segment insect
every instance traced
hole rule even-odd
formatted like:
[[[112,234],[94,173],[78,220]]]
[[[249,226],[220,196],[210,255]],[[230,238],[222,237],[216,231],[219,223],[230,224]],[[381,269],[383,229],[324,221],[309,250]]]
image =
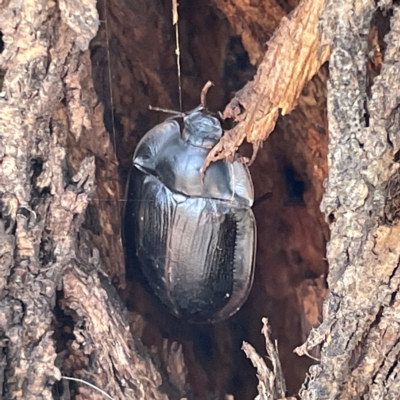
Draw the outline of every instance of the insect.
[[[221,125],[217,118],[209,114],[202,105],[192,111],[169,118],[146,133],[136,148],[127,188],[127,202],[124,218],[124,232],[125,246],[133,250],[150,285],[157,296],[175,316],[186,318],[193,322],[214,323],[229,317],[238,311],[247,298],[253,282],[256,230],[255,219],[251,208],[254,199],[253,186],[247,166],[236,160],[232,163],[222,160],[212,163],[202,178],[201,170],[205,159],[222,134]]]

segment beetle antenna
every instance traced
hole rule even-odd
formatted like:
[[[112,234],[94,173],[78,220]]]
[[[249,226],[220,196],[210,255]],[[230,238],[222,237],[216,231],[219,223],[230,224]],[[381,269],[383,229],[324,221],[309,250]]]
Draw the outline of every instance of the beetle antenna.
[[[182,117],[182,118],[186,116],[186,114],[182,112],[173,110],[156,107],[149,105],[148,109],[149,108],[151,110],[158,111],[175,115]]]
[[[206,97],[209,90],[215,84],[211,81],[208,81],[204,86],[202,90],[201,89],[200,102],[202,107],[206,109]]]

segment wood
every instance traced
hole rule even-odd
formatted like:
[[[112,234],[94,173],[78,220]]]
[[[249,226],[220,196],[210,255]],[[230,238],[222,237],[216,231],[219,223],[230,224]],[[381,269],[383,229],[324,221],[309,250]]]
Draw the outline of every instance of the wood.
[[[368,35],[375,6],[373,1],[359,3],[327,1],[323,16],[323,29],[332,44],[328,98],[330,133],[329,156],[330,168],[322,209],[330,222],[331,238],[327,250],[330,272],[328,278],[330,292],[324,307],[324,323],[308,338],[307,347],[309,349],[322,342],[321,362],[311,370],[307,388],[302,394],[302,399],[327,398],[397,398],[399,391],[398,362],[399,303],[398,299],[399,281],[398,267],[400,252],[398,244],[400,231],[397,222],[391,225],[385,218],[385,210],[398,208],[392,196],[387,196],[386,188],[398,180],[398,165],[394,157],[399,149],[399,122],[392,117],[399,104],[397,93],[399,89],[400,48],[398,39],[400,31],[400,7],[387,1],[386,7],[393,7],[393,15],[390,19],[390,31],[384,39],[387,45],[380,70],[380,75],[375,78],[368,94],[367,89],[369,48]],[[344,22],[337,25],[330,23],[339,18]]]
[[[1,380],[0,397],[5,399],[104,398],[100,393],[84,385],[61,380],[63,374],[81,378],[105,390],[115,398],[167,399],[158,389],[162,380],[148,352],[130,334],[121,303],[109,280],[100,270],[107,266],[107,256],[101,259],[94,243],[104,249],[105,242],[110,254],[117,242],[118,251],[113,254],[110,272],[120,276],[122,253],[120,236],[112,232],[114,223],[120,229],[120,218],[108,219],[119,215],[116,191],[116,158],[102,121],[103,109],[94,95],[88,47],[100,24],[94,2],[81,4],[27,1],[21,4],[11,1],[3,4],[0,14],[0,24],[5,47],[0,57],[0,67],[4,74],[0,97],[1,165],[0,172],[1,194],[0,249],[1,270],[0,321],[1,342],[0,371]],[[96,209],[100,216],[96,218],[98,239],[82,227],[90,200],[96,196],[101,200]],[[106,171],[95,167],[102,163],[107,166]],[[104,184],[94,188],[101,178]],[[112,174],[115,182],[106,180]]]
[[[255,208],[259,239],[255,285],[248,301],[233,319],[214,326],[195,326],[172,318],[151,294],[136,267],[125,263],[120,230],[125,180],[135,145],[147,130],[165,117],[147,109],[149,105],[178,109],[174,30],[171,21],[171,3],[157,1],[57,2],[9,0],[0,6],[0,171],[0,397],[6,399],[103,399],[104,395],[82,382],[89,382],[116,399],[253,398],[257,395],[256,372],[239,348],[244,337],[262,357],[266,346],[260,331],[260,318],[268,315],[272,341],[278,339],[281,367],[276,375],[286,379],[287,395],[295,395],[304,381],[301,399],[398,398],[399,306],[398,152],[400,147],[398,119],[400,7],[389,0],[378,2],[368,1],[252,1],[233,0],[210,3],[200,0],[180,1],[180,17],[184,110],[198,106],[200,90],[208,79],[215,82],[206,100],[211,109],[221,108],[229,99],[231,88],[243,86],[225,109],[225,115],[240,120],[211,155],[210,161],[232,156],[243,140],[262,147],[251,169],[257,198],[271,190],[272,196]],[[250,64],[237,69],[243,49],[232,41],[232,34],[239,33],[258,74],[244,86],[252,71]],[[330,239],[327,250],[329,295],[326,280],[325,243]],[[298,351],[303,357],[293,354],[293,349],[307,341]],[[332,48],[328,75],[325,62]],[[322,321],[322,302],[327,295]],[[251,148],[241,148],[247,157]],[[62,376],[83,380],[69,381]]]
[[[254,159],[262,142],[266,140],[275,127],[279,114],[284,115],[292,111],[304,86],[319,69],[329,56],[329,46],[320,42],[320,34],[318,30],[318,24],[324,1],[303,0],[289,18],[283,17],[276,32],[268,43],[268,50],[259,66],[255,78],[239,91],[226,107],[224,113],[224,118],[232,118],[240,123],[237,126],[225,134],[221,141],[211,151],[202,169],[206,170],[210,162],[226,158],[231,159],[245,138],[250,143],[254,144]]]
[[[251,361],[253,365],[257,370],[257,375],[259,382],[257,400],[271,400],[284,398],[286,394],[286,385],[282,370],[278,352],[277,343],[273,344],[271,337],[271,329],[268,324],[268,320],[263,317],[263,328],[261,332],[265,338],[265,345],[267,353],[272,365],[272,369],[268,368],[263,358],[258,355],[253,347],[248,342],[243,342],[242,348],[246,355]]]

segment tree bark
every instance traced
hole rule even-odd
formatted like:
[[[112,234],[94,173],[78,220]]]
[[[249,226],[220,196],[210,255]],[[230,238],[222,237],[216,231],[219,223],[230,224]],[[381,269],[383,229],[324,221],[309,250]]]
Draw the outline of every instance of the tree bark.
[[[171,24],[171,2],[112,0],[93,2],[11,0],[0,5],[0,265],[0,397],[6,399],[103,399],[105,395],[86,383],[96,386],[114,399],[196,399],[255,398],[256,389],[255,371],[240,350],[243,339],[252,344],[260,355],[264,348],[260,320],[267,315],[276,339],[289,394],[294,395],[304,380],[300,397],[306,399],[398,398],[399,308],[398,183],[400,55],[400,7],[390,1],[352,1],[240,1],[180,1],[183,103],[186,110],[196,107],[203,82],[211,79],[217,83],[208,100],[211,109],[222,109],[234,91],[248,83],[232,100],[225,114],[241,120],[215,151],[216,158],[230,156],[245,139],[256,144],[268,138],[251,168],[257,197],[272,189],[272,198],[255,209],[259,234],[255,286],[244,308],[228,321],[214,326],[194,326],[169,316],[148,289],[136,265],[125,260],[120,233],[124,186],[135,145],[147,130],[165,117],[148,111],[148,104],[169,108],[178,107],[174,28]],[[298,353],[321,357],[304,377],[313,360],[293,354],[293,349],[303,343],[312,328],[311,334]],[[325,303],[322,323],[322,302],[327,295],[325,245],[330,237],[327,249],[329,294]],[[254,80],[249,82],[254,71],[236,35],[240,35],[251,62],[258,67]],[[266,380],[270,376],[258,357]],[[325,61],[330,49],[329,76]]]
[[[372,44],[370,40],[371,21],[379,15],[373,0],[361,3],[327,1],[323,17],[323,29],[332,44],[332,54],[330,58],[330,77],[328,85],[328,111],[330,128],[329,153],[329,173],[322,208],[330,223],[331,239],[327,248],[327,256],[330,266],[328,280],[330,292],[324,307],[324,322],[308,339],[309,348],[322,343],[321,362],[310,370],[309,382],[301,397],[305,399],[360,399],[396,399],[399,393],[398,368],[399,344],[399,264],[400,248],[398,244],[399,232],[397,217],[392,218],[397,209],[395,190],[398,181],[399,119],[398,121],[400,50],[399,44],[400,24],[400,7],[390,2],[379,2],[382,9],[392,9],[393,14],[390,18],[390,30],[385,37],[386,46],[379,75],[369,82],[369,65]]]
[[[88,46],[98,29],[99,21],[95,2],[78,3],[66,2],[27,1],[22,3],[11,1],[1,6],[0,23],[4,44],[0,60],[3,77],[0,100],[1,162],[0,176],[1,188],[0,257],[1,262],[0,329],[2,351],[0,358],[0,397],[5,399],[104,398],[102,394],[87,386],[64,380],[56,384],[65,375],[81,378],[103,389],[115,398],[167,399],[160,391],[161,377],[149,354],[137,340],[133,339],[118,296],[101,270],[107,265],[107,256],[101,260],[92,235],[82,227],[89,201],[96,194],[103,202],[99,212],[111,214],[96,219],[104,238],[114,236],[107,244],[108,251],[118,242],[118,251],[109,272],[121,276],[122,259],[118,199],[116,195],[116,158],[102,122],[103,108],[94,95]],[[94,181],[101,178],[104,184],[95,188]],[[96,168],[96,164],[105,164],[107,168]],[[96,169],[104,172],[102,176],[96,175]],[[114,175],[114,183],[105,179]],[[110,215],[118,217],[113,221],[109,220]]]

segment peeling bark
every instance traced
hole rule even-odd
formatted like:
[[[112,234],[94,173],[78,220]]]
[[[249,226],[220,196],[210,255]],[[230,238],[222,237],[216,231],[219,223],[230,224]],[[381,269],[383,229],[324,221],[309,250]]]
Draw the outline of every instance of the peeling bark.
[[[273,130],[280,114],[284,115],[292,111],[305,84],[312,78],[329,56],[329,46],[320,42],[320,34],[318,30],[319,19],[324,2],[322,1],[303,0],[289,18],[283,17],[276,32],[268,43],[268,49],[258,68],[255,78],[239,91],[226,107],[224,113],[224,118],[232,118],[240,123],[226,134],[212,150],[205,161],[203,169],[205,170],[210,163],[217,160],[226,158],[231,159],[244,139],[254,145],[254,154],[251,160],[254,160],[261,143],[266,140]]]

